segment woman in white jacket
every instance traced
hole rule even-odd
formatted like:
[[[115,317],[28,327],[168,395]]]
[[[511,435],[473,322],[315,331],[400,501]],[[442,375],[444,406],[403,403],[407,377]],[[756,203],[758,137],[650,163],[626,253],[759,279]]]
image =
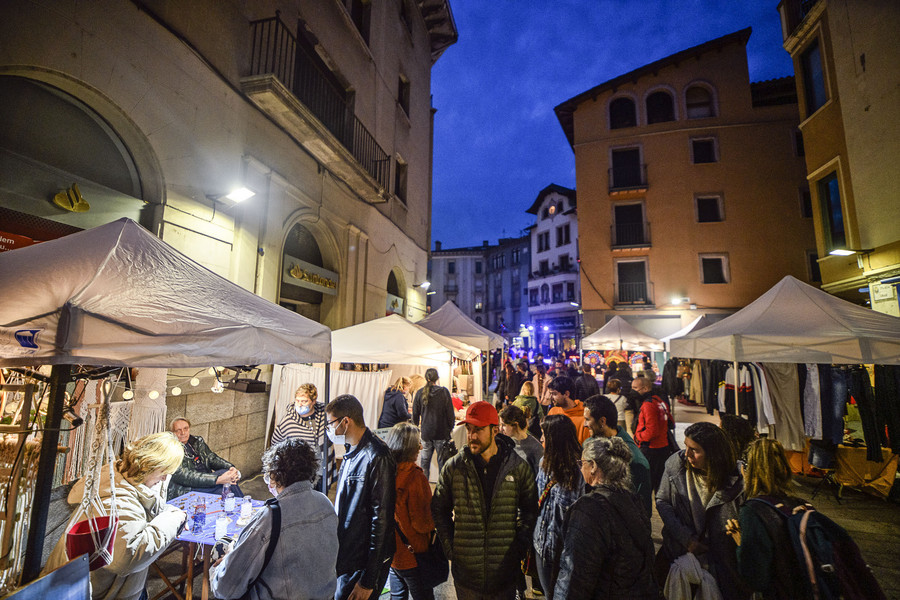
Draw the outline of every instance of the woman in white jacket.
[[[112,561],[109,565],[91,572],[92,600],[139,600],[145,597],[145,584],[149,567],[175,538],[186,517],[184,512],[165,503],[158,484],[181,465],[184,452],[182,446],[170,431],[146,436],[128,445],[115,465],[115,483],[116,505],[119,520]],[[57,544],[48,561],[45,572],[52,571],[67,562],[64,534]],[[100,471],[99,496],[105,508],[109,511],[110,501],[109,469],[105,466]],[[84,493],[84,477],[73,486],[68,497],[69,504],[80,504]]]

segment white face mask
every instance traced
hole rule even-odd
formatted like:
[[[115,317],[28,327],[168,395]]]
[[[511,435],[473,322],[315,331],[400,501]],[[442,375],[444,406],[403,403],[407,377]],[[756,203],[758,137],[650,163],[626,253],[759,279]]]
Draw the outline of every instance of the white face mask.
[[[299,416],[304,416],[308,414],[312,411],[312,406],[304,405],[298,402],[295,402],[295,410]]]
[[[336,424],[331,424],[326,429],[326,433],[328,437],[334,445],[346,445],[345,434],[336,435]]]
[[[267,487],[273,497],[277,497],[278,493],[275,487],[275,486],[270,483]]]

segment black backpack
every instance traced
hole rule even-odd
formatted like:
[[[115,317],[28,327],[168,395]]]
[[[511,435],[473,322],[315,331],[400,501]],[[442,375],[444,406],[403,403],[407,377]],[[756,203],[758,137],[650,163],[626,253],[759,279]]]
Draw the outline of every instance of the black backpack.
[[[760,502],[775,510],[783,519],[797,559],[806,576],[804,586],[811,597],[817,600],[887,600],[868,565],[864,560],[856,543],[845,529],[806,503],[800,504],[791,510],[782,503],[774,503],[764,498],[753,498],[747,502]]]

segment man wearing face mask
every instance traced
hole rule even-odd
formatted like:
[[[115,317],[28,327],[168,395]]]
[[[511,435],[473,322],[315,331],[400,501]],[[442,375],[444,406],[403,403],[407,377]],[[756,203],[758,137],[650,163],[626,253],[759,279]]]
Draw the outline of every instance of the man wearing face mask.
[[[167,501],[192,491],[219,494],[222,490],[222,486],[228,484],[236,497],[242,497],[243,494],[237,484],[241,477],[240,472],[229,462],[225,460],[212,451],[201,436],[190,435],[190,422],[182,416],[171,421],[171,430],[183,447],[185,455],[181,465],[171,477],[168,487]]]
[[[334,445],[344,445],[347,450],[343,457],[335,495],[335,507],[338,517],[338,532],[339,548],[336,565],[337,585],[335,600],[374,600],[379,597],[386,581],[395,550],[394,517],[396,464],[388,446],[367,428],[364,421],[362,404],[353,396],[346,394],[337,397],[325,407],[327,422],[327,434]]]

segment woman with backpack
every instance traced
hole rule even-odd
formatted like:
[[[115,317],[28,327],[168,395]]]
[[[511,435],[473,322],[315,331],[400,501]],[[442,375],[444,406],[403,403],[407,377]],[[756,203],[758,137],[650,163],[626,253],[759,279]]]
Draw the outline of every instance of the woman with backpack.
[[[656,496],[656,507],[663,523],[662,537],[663,542],[656,561],[658,583],[664,584],[670,571],[679,572],[672,563],[689,552],[711,574],[725,600],[746,600],[751,595],[738,573],[735,543],[726,532],[726,522],[737,518],[743,499],[743,481],[738,469],[733,447],[726,433],[713,423],[700,422],[690,425],[685,432],[685,449],[669,456]],[[676,568],[684,563],[678,562]]]
[[[443,469],[442,450],[450,438],[455,421],[455,412],[450,393],[446,388],[438,385],[439,375],[437,370],[433,368],[428,368],[425,373],[426,384],[416,394],[413,404],[412,415],[413,423],[420,428],[423,448],[420,460],[420,465],[426,476],[430,478],[430,467],[433,453],[437,452],[438,458],[438,470]]]
[[[727,531],[737,545],[737,559],[738,569],[746,584],[764,600],[807,600],[815,597],[810,581],[807,560],[802,563],[798,553],[800,524],[805,516],[806,532],[805,540],[817,579],[817,585],[828,589],[820,589],[817,597],[865,598],[869,600],[885,599],[884,594],[848,533],[803,500],[792,496],[792,473],[782,445],[776,440],[762,438],[749,443],[744,474],[744,487],[747,500],[740,510],[739,522],[732,519],[727,525]],[[828,575],[820,567],[826,562],[833,567]],[[822,561],[822,552],[829,556]]]

